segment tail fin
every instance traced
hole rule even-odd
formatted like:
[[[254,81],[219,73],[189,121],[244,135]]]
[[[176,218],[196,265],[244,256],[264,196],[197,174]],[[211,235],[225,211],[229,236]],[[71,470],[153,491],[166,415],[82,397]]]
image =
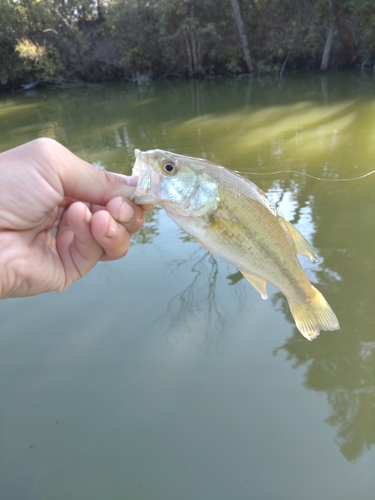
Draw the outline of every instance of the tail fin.
[[[338,330],[340,326],[337,318],[333,311],[321,293],[314,287],[313,288],[311,298],[309,301],[303,303],[289,302],[289,306],[295,321],[297,327],[304,337],[311,341],[317,337],[320,333],[320,330]]]

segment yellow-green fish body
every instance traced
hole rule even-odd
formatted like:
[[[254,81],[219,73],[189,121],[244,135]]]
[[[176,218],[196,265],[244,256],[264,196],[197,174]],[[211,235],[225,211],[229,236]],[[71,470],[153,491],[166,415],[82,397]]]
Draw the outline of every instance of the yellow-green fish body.
[[[308,280],[297,258],[296,253],[306,255],[316,262],[317,257],[313,249],[300,233],[280,215],[275,207],[261,190],[255,184],[223,167],[204,160],[184,156],[160,150],[154,150],[143,152],[136,150],[136,162],[132,174],[139,176],[137,188],[132,198],[135,203],[147,203],[158,204],[164,207],[168,216],[212,253],[233,264],[260,293],[263,299],[267,299],[266,282],[272,283],[286,296],[297,327],[307,339],[312,340],[319,334],[320,330],[334,330],[339,328],[339,323],[334,313],[322,295]]]

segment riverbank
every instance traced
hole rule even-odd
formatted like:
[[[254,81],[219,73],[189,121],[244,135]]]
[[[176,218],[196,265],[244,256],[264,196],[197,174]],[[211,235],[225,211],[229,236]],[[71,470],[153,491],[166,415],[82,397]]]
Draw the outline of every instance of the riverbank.
[[[342,68],[373,69],[375,61],[375,12],[370,1],[354,2],[347,0],[308,0],[279,2],[275,0],[211,0],[182,2],[178,0],[129,2],[125,0],[89,1],[84,4],[73,0],[67,4],[52,7],[49,0],[24,0],[17,2],[4,0],[0,6],[0,90],[27,89],[49,85],[62,86],[95,83],[131,81],[138,83],[154,79],[211,78],[217,76],[255,75],[272,74],[278,75],[301,70],[326,70]]]

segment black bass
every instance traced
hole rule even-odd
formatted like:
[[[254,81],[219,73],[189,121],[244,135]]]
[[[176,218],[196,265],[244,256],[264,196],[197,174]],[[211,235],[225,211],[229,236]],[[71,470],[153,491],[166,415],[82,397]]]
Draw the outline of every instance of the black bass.
[[[223,167],[202,159],[192,158],[160,150],[141,151],[135,150],[136,161],[133,170],[133,175],[138,177],[138,184],[131,200],[138,204],[159,204],[164,208],[168,216],[209,251],[234,265],[255,288],[263,299],[267,299],[266,282],[273,283],[286,297],[297,327],[304,337],[311,341],[317,337],[321,330],[339,330],[339,323],[333,311],[323,296],[308,280],[300,264],[296,255],[301,254],[307,256],[315,263],[318,259],[316,253],[302,235],[287,221],[278,212],[276,208],[262,191],[255,184]]]

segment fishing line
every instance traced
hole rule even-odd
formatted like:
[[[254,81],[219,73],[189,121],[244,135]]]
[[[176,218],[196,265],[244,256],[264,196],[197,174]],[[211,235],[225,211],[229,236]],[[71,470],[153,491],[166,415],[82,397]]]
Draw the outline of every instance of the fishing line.
[[[369,176],[375,173],[375,170],[372,171],[358,177],[348,178],[323,178],[314,176],[303,172],[291,170],[280,170],[282,171],[268,172],[263,173],[259,172],[249,172],[233,171],[236,173],[243,175],[274,175],[288,173],[294,173],[320,181],[329,182],[346,182],[351,181],[360,180]]]

